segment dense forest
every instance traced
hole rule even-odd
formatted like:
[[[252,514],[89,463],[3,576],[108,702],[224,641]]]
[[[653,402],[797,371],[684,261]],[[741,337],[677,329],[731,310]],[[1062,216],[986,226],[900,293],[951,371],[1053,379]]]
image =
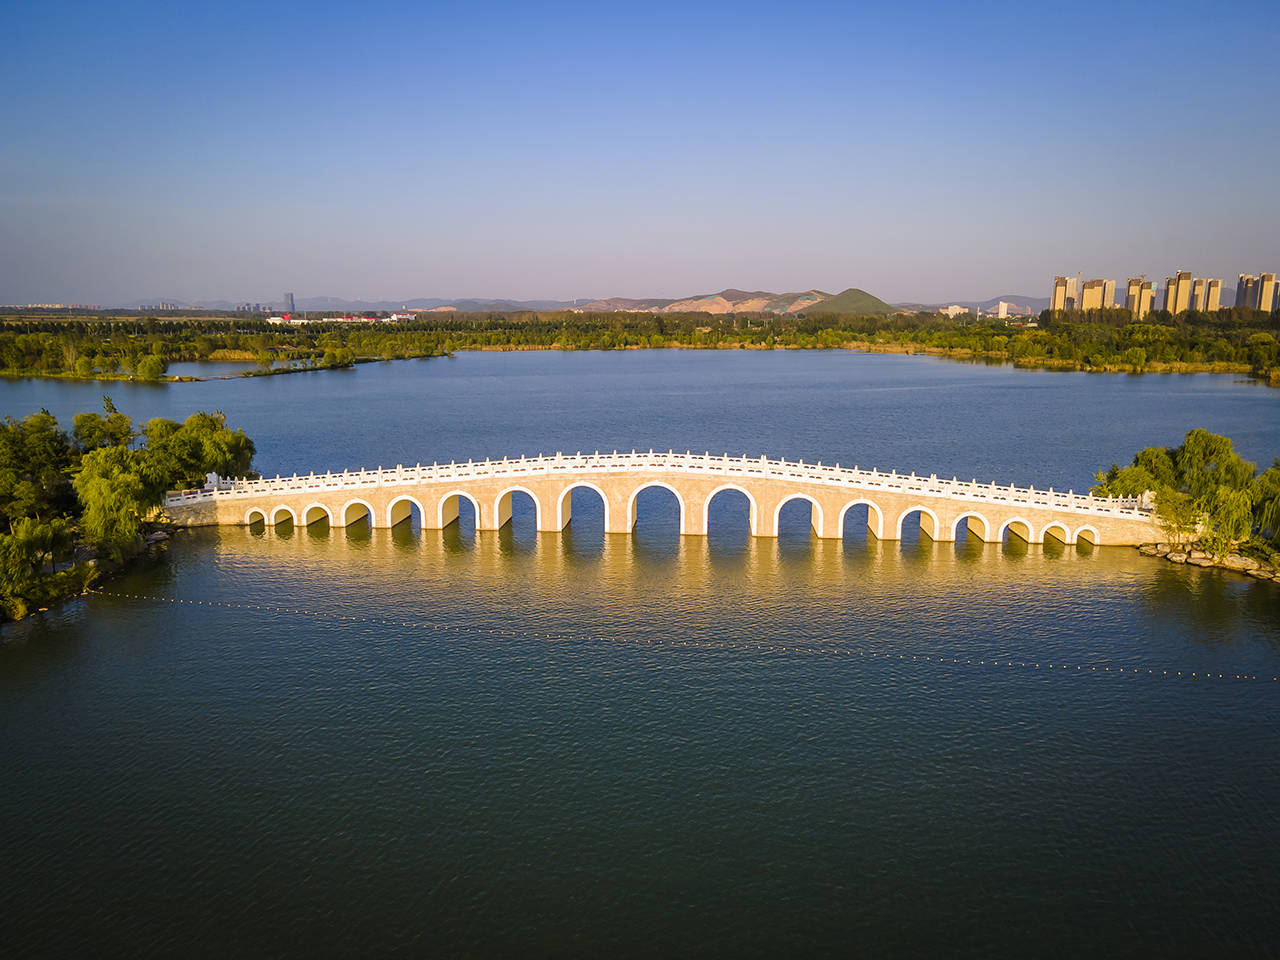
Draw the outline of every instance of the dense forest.
[[[129,319],[68,319],[9,318],[0,324],[0,372],[10,375],[161,379],[172,362],[217,359],[257,362],[259,373],[343,367],[361,361],[434,356],[468,349],[528,349],[731,348],[761,349],[849,347],[931,353],[958,358],[983,359],[1068,370],[1248,372],[1280,384],[1280,315],[1236,308],[1211,314],[1155,312],[1137,323],[1126,310],[1102,310],[1081,314],[1043,313],[1036,325],[963,317],[952,320],[936,314],[798,316],[558,312],[494,314],[430,314],[399,324],[318,322],[302,326],[274,326],[255,318]]]
[[[104,397],[104,412],[76,414],[69,434],[47,410],[34,413],[20,420],[7,416],[0,430],[0,619],[19,618],[31,610],[81,592],[103,568],[117,565],[142,551],[146,518],[161,504],[167,489],[202,485],[208,471],[248,476],[255,447],[243,431],[228,428],[222,413],[195,413],[182,424],[158,417],[139,427]]]

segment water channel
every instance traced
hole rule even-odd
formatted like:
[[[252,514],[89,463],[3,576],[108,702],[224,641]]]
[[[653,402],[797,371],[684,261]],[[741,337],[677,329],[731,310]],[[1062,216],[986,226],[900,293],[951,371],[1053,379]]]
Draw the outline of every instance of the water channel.
[[[856,529],[842,542],[811,539],[803,505],[785,509],[778,540],[748,536],[745,500],[715,500],[707,538],[679,537],[673,498],[655,489],[642,495],[635,534],[605,536],[598,500],[576,492],[568,530],[537,535],[526,503],[505,530],[229,529],[179,535],[166,556],[104,586],[104,593],[5,628],[0,649],[0,822],[1,902],[14,954],[550,954],[1215,955],[1273,951],[1280,929],[1280,592],[1275,584],[1143,558],[1131,549],[874,540]],[[136,419],[217,407],[258,442],[258,469],[271,473],[593,449],[669,448],[780,456],[1084,491],[1094,470],[1200,426],[1232,436],[1245,456],[1265,462],[1280,451],[1280,392],[1229,377],[1059,374],[851,352],[483,353],[275,377],[155,386],[27,380],[0,382],[0,414],[48,408],[65,423],[107,394]]]

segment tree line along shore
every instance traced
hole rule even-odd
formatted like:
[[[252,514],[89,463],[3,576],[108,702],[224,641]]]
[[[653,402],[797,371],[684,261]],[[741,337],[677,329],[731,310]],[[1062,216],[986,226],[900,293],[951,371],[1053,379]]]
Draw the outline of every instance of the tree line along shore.
[[[271,325],[261,318],[207,315],[184,317],[116,316],[66,317],[13,315],[0,318],[0,375],[166,381],[171,362],[232,360],[256,364],[244,377],[340,368],[362,362],[440,356],[463,350],[766,349],[861,349],[873,352],[914,353],[1060,370],[1110,372],[1208,372],[1248,374],[1280,387],[1280,313],[1231,308],[1210,314],[1153,312],[1137,323],[1126,309],[1044,314],[1032,325],[989,319],[964,321],[933,314],[781,316],[753,314],[545,313],[421,314],[412,321],[393,323],[312,322],[296,326]]]

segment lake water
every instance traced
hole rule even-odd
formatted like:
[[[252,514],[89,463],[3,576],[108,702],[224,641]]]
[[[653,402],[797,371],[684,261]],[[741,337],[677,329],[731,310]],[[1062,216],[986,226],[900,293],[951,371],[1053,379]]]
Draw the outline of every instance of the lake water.
[[[9,955],[505,954],[1011,956],[1272,954],[1280,929],[1280,593],[1275,584],[1143,558],[1131,549],[955,543],[811,540],[804,511],[786,508],[779,540],[748,537],[745,502],[716,498],[708,538],[678,537],[674,499],[655,489],[642,495],[633,536],[604,536],[599,502],[577,494],[565,533],[536,535],[527,502],[504,531],[209,530],[179,535],[167,556],[104,586],[104,593],[6,628],[1,646],[0,895]],[[1096,469],[1201,426],[1232,436],[1245,456],[1268,462],[1280,449],[1280,392],[1228,377],[1066,375],[850,352],[481,353],[269,378],[160,386],[26,381],[0,382],[0,412],[19,416],[43,405],[63,419],[97,405],[104,389],[136,419],[218,407],[257,440],[259,469],[274,473],[543,452],[657,447],[782,456],[1083,491]]]

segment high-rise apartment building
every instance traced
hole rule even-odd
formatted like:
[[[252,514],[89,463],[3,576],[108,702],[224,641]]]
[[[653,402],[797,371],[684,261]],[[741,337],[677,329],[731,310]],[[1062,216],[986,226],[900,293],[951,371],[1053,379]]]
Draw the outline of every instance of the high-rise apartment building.
[[[1220,308],[1221,286],[1221,280],[1215,279],[1208,279],[1206,282],[1206,294],[1205,305],[1203,309],[1207,312],[1217,312]]]
[[[1189,309],[1199,312],[1203,312],[1207,299],[1207,294],[1206,281],[1201,278],[1193,278],[1189,304]]]
[[[1258,276],[1239,274],[1236,291],[1235,306],[1255,307],[1258,284]]]
[[[1130,278],[1127,283],[1126,300],[1125,306],[1133,315],[1134,319],[1141,319],[1151,312],[1154,295],[1154,283],[1140,278]]]
[[[1096,309],[1109,309],[1114,306],[1115,298],[1115,281],[1099,279],[1091,279],[1083,284],[1080,302],[1080,309],[1086,311]]]
[[[1076,292],[1077,279],[1072,277],[1064,277],[1060,276],[1054,278],[1053,290],[1050,303],[1050,309],[1054,311],[1074,310],[1079,308]]]
[[[1277,282],[1275,273],[1262,273],[1258,279],[1258,290],[1256,308],[1263,311],[1270,312],[1276,307]]]
[[[1186,271],[1178,271],[1175,277],[1167,277],[1163,309],[1174,315],[1184,312],[1190,308],[1191,297],[1192,279],[1190,272]]]
[[[283,308],[285,312],[291,313],[295,311],[294,296],[292,292],[286,292],[283,296]]]

